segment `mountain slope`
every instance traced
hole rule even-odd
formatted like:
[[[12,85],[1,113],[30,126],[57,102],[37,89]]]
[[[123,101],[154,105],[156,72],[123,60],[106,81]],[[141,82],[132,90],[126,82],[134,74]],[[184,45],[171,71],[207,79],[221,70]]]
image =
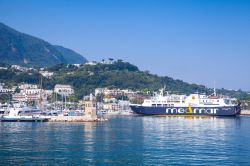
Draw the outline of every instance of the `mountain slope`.
[[[69,65],[70,64],[78,64],[85,63],[87,61],[86,58],[85,58],[81,55],[72,50],[62,47],[63,46],[54,45],[54,46],[62,55]]]
[[[69,56],[65,56],[65,54],[60,52],[56,47],[45,41],[40,39],[17,31],[1,23],[0,24],[0,60],[2,63],[15,64],[31,67],[34,66],[44,67],[45,66],[50,66],[61,63],[69,63],[70,59],[70,57]],[[82,59],[83,58],[79,58],[79,54],[76,55],[72,53],[71,55],[72,59],[79,59],[79,63]]]

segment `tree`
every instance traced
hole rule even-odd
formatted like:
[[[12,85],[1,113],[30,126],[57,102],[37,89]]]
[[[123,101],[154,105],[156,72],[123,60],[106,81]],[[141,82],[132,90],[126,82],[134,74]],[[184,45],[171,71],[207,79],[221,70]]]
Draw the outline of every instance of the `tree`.
[[[113,58],[109,58],[110,62],[111,61],[115,60]]]

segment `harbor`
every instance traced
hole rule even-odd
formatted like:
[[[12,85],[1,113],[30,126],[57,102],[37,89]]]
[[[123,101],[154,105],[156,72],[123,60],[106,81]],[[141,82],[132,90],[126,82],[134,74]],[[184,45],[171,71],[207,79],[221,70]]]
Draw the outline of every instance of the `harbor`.
[[[110,116],[130,116],[135,114],[144,115],[187,116],[236,116],[240,115],[245,116],[250,116],[250,110],[247,109],[248,103],[243,103],[243,110],[236,99],[217,95],[215,87],[212,95],[207,95],[196,93],[188,96],[184,95],[169,94],[165,89],[161,89],[152,96],[137,96],[137,93],[126,90],[102,88],[98,88],[95,90],[95,94],[91,94],[86,96],[81,100],[77,102],[69,102],[70,96],[74,94],[74,90],[68,85],[56,85],[54,90],[49,97],[45,95],[46,91],[37,88],[37,85],[27,84],[21,84],[19,87],[23,96],[18,98],[14,92],[12,99],[9,103],[1,104],[0,111],[0,121],[3,122],[103,122],[108,121]],[[132,104],[133,100],[139,97],[142,104]],[[119,100],[120,96],[121,96],[130,100]],[[29,103],[33,103],[33,107],[29,107]],[[34,95],[31,99],[30,95]]]
[[[2,113],[0,117],[0,122],[92,122],[107,121],[107,119],[97,115],[97,106],[96,101],[92,94],[84,102],[84,111],[82,110],[74,111],[74,110],[70,112],[68,111],[59,111],[60,115],[59,113],[54,111],[52,114],[50,110],[48,110],[44,111],[43,109],[39,110],[31,110],[33,109],[28,110],[24,107],[18,104],[14,105],[14,107],[9,107],[9,106],[1,111]],[[43,108],[44,106],[42,107],[42,102],[39,108]]]
[[[249,118],[245,117],[232,118],[214,117],[207,118],[195,117],[190,118],[186,117],[154,116],[110,116],[108,122],[101,123],[85,122],[65,123],[61,122],[39,123],[0,123],[0,129],[1,165],[27,165],[31,164],[40,165],[63,165],[66,163],[73,165],[165,165],[166,163],[176,165],[208,165],[212,163],[215,165],[230,165],[231,162],[237,165],[250,164],[250,154],[249,143],[250,135],[248,130],[250,125]]]
[[[46,90],[42,89],[42,77],[40,85],[32,84],[21,84],[11,89],[4,88],[5,84],[0,84],[0,95],[7,95],[9,99],[4,103],[0,103],[0,122],[8,122],[12,121],[21,122],[100,122],[107,121],[107,115],[129,115],[133,114],[133,113],[129,106],[130,103],[129,100],[118,99],[116,98],[120,96],[132,99],[133,97],[137,97],[136,93],[126,89],[124,90],[117,89],[97,88],[94,94],[85,95],[82,100],[74,101],[70,101],[74,96],[74,89],[69,85],[63,85],[59,84],[55,85],[54,90]],[[15,89],[20,89],[17,94]],[[99,98],[101,94],[102,98]]]

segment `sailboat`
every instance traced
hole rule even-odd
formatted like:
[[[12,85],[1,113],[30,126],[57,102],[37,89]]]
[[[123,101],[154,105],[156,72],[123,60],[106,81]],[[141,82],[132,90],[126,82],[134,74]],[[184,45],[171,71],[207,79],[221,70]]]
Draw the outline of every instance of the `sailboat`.
[[[21,103],[13,103],[12,105],[8,104],[7,110],[4,113],[0,118],[1,123],[2,122],[7,122],[5,121],[12,122],[41,122],[48,121],[48,118],[45,117],[38,113],[39,114],[35,114],[39,111],[35,111],[34,113],[33,109],[30,109],[26,107],[26,106]],[[41,108],[42,102],[42,89],[41,87],[40,96],[40,110],[42,113],[42,106]],[[42,82],[42,77],[41,79],[41,84]]]

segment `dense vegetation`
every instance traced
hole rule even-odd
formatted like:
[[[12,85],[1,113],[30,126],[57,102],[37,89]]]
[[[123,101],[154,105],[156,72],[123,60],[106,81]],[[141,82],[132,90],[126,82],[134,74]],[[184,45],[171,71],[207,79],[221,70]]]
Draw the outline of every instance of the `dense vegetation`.
[[[26,34],[21,33],[1,23],[0,24],[0,62],[5,63],[25,66],[32,67],[37,66],[41,67],[44,66],[49,66],[61,63],[73,64],[76,63],[82,63],[87,62],[85,58],[71,50],[64,48],[60,46],[55,46],[45,41],[31,36]]]
[[[165,86],[168,91],[172,93],[183,94],[188,94],[192,93],[197,92],[212,94],[213,90],[209,89],[202,85],[193,84],[189,84],[180,80],[176,80],[172,78],[168,77],[161,77],[141,71],[135,66],[129,63],[119,60],[110,65],[102,64],[98,64],[93,66],[89,65],[82,65],[79,67],[72,65],[60,64],[47,68],[48,71],[54,72],[54,76],[50,79],[46,78],[43,78],[43,87],[47,89],[52,89],[55,84],[68,84],[72,85],[75,89],[76,94],[77,98],[81,98],[89,93],[94,91],[95,88],[101,87],[118,88],[123,89],[128,88],[134,90],[139,90],[146,93],[156,91],[161,88]],[[22,82],[39,84],[40,78],[40,74],[34,71],[32,72],[17,72],[9,69],[7,70],[0,70],[0,82],[4,82],[10,85],[14,85]],[[249,97],[246,92],[240,91],[233,91],[222,89],[216,90],[220,94],[227,95],[243,99]]]

